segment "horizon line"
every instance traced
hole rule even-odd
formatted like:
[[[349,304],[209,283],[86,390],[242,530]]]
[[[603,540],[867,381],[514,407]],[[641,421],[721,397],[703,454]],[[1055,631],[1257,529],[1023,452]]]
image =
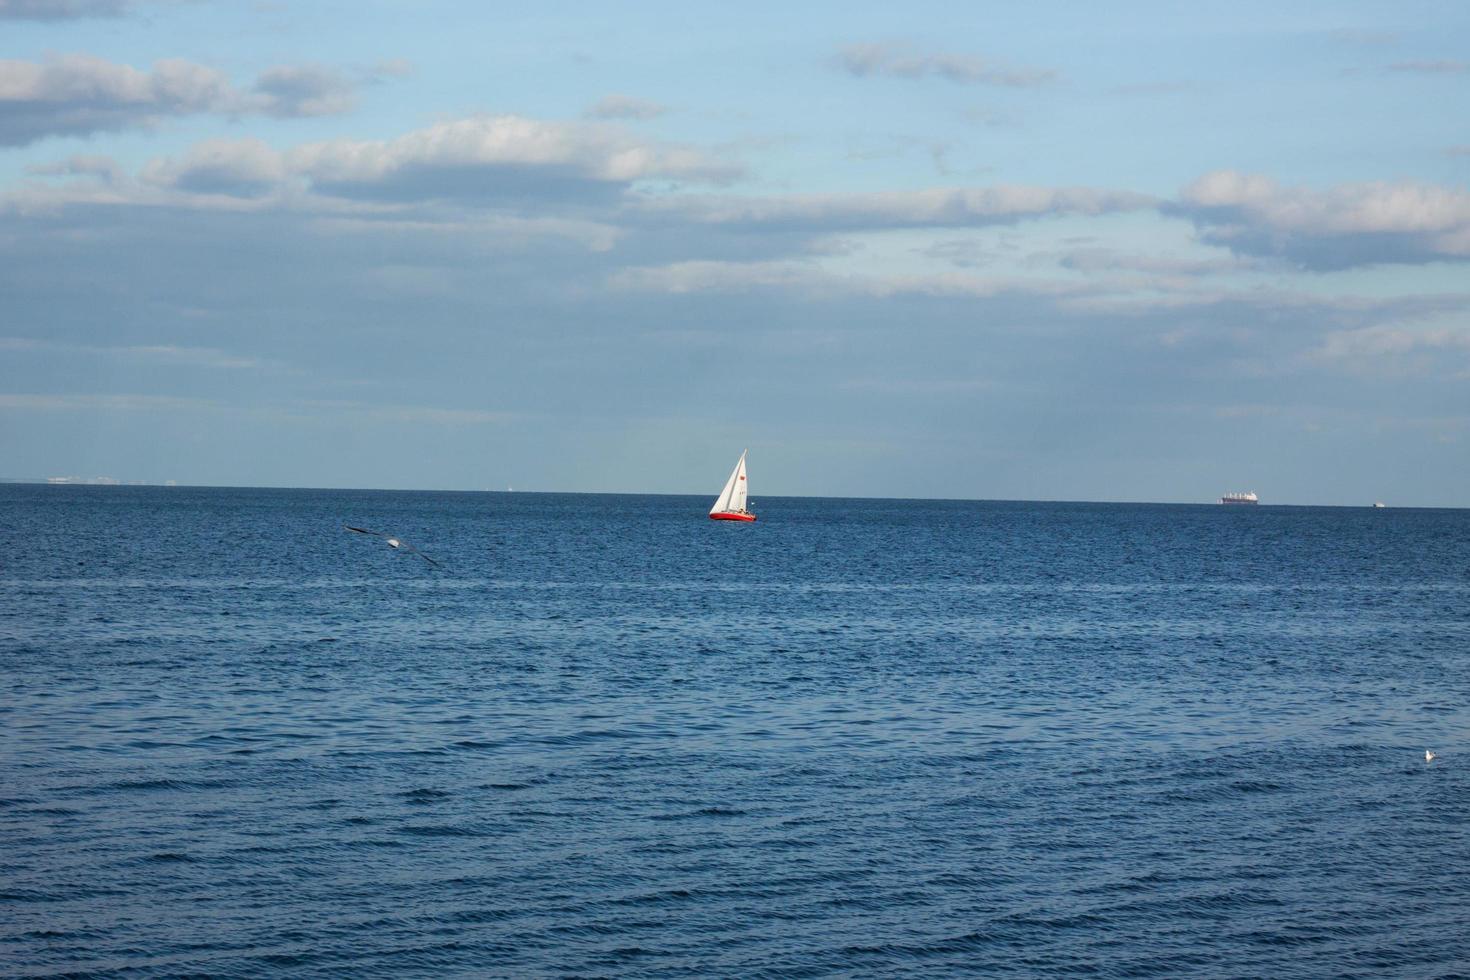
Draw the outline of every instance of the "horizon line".
[[[521,495],[531,494],[556,495],[708,497],[709,493],[701,492],[599,490],[595,491],[438,488],[394,488],[376,487],[198,484],[137,482],[93,483],[83,481],[55,483],[47,479],[0,477],[0,484],[13,485],[123,489],[290,490],[318,492],[443,493]],[[802,500],[918,501],[964,503],[1021,503],[1186,506],[1224,506],[1220,501],[1178,500],[1093,500],[1074,498],[1033,498],[848,496],[805,494],[762,494],[763,498]],[[1375,504],[1277,502],[1249,505],[1256,507],[1272,507],[1376,509]],[[1467,510],[1470,505],[1388,504],[1384,509],[1411,510]]]

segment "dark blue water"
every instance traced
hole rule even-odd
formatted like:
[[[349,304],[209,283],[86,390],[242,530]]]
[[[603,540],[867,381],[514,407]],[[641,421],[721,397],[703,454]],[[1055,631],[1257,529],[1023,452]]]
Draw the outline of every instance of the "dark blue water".
[[[0,971],[8,974],[425,975],[752,975],[1451,976],[1470,969],[1470,511],[760,499],[758,525],[708,522],[707,498],[0,486],[0,732]],[[345,521],[396,532],[442,563],[438,567],[341,528]]]

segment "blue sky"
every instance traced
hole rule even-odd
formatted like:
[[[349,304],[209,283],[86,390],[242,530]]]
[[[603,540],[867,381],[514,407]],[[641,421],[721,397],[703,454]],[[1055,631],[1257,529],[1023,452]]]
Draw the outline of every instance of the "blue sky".
[[[1253,488],[1270,502],[1470,506],[1470,9],[1461,4],[1127,5],[1125,10],[1029,5],[680,4],[214,3],[203,0],[0,0],[0,476],[75,475],[202,484],[710,492],[748,445],[754,494],[1192,501]]]

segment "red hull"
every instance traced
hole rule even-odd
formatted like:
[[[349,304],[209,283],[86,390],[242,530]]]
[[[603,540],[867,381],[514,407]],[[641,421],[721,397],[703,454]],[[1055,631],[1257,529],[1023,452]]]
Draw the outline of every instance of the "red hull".
[[[753,522],[757,519],[755,515],[735,512],[717,512],[709,515],[712,520],[719,520],[749,522]]]

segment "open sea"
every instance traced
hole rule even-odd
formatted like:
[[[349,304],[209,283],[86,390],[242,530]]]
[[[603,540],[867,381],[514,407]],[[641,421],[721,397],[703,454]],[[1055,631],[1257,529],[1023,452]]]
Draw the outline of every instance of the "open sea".
[[[1449,977],[1470,975],[1470,511],[759,498],[754,526],[706,520],[710,497],[101,487],[0,485],[0,973],[9,976],[750,976]],[[343,530],[344,522],[396,533],[440,564]]]

